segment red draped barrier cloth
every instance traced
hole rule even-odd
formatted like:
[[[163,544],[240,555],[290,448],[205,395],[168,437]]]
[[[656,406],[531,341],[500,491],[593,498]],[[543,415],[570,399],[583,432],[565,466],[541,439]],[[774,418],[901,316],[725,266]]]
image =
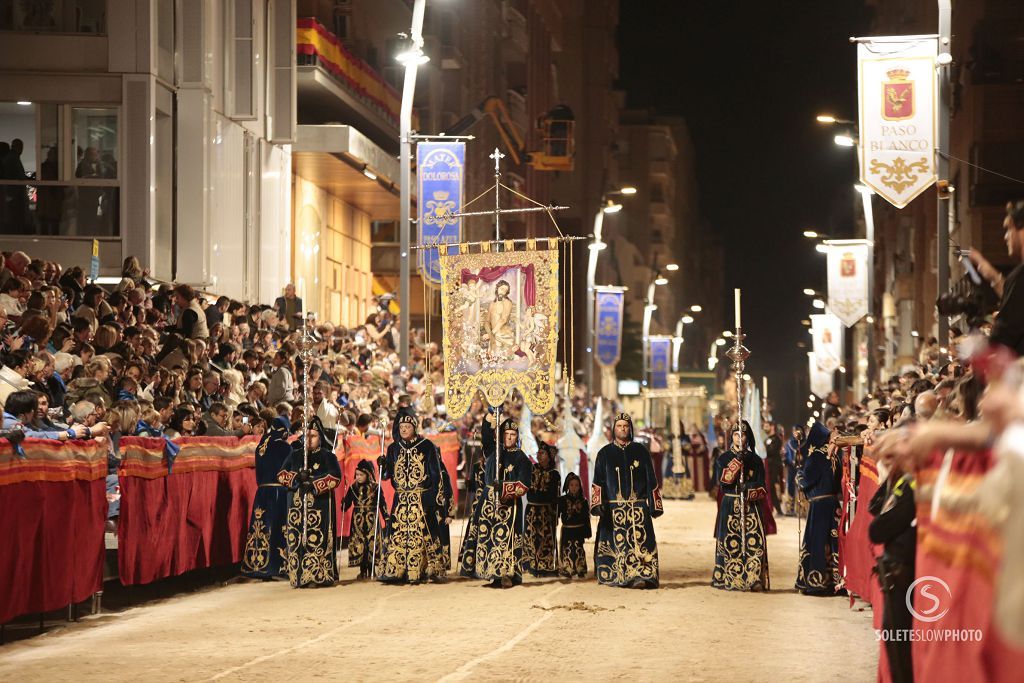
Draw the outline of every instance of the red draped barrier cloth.
[[[914,628],[924,632],[921,639],[912,643],[915,680],[963,680],[1018,681],[1024,668],[1024,650],[1011,648],[1002,638],[993,620],[995,585],[1003,555],[1003,538],[995,523],[978,504],[985,493],[979,491],[984,477],[995,462],[990,452],[970,453],[952,453],[933,515],[933,500],[946,454],[937,452],[917,473],[917,522],[918,536],[916,566],[917,577],[933,576],[942,579],[949,587],[948,599],[943,588],[934,586],[932,592],[941,599],[940,609],[948,609],[945,615],[933,622],[914,620]],[[937,640],[932,636],[948,630],[981,630],[981,642]],[[922,613],[932,607],[932,602],[917,592],[914,607]]]
[[[185,438],[180,441],[181,449],[174,463],[172,473],[168,474],[163,438],[124,437],[120,443],[122,461],[119,469],[121,496],[120,518],[118,528],[120,580],[124,585],[145,584],[195,569],[240,562],[243,554],[251,507],[256,485],[253,467],[257,437],[203,437]]]
[[[877,586],[877,580],[872,573],[875,563],[875,557],[882,553],[882,547],[873,545],[868,538],[868,527],[873,517],[868,511],[869,504],[878,489],[878,478],[876,462],[871,452],[870,447],[866,447],[861,457],[859,465],[859,480],[854,518],[848,530],[840,529],[840,564],[844,571],[847,590],[864,600],[870,601],[873,588]]]
[[[340,466],[344,475],[344,485],[338,489],[335,503],[339,519],[342,519],[342,504],[347,489],[354,481],[355,471],[359,461],[365,459],[373,463],[379,481],[379,471],[376,464],[377,459],[380,455],[380,437],[374,434],[365,438],[357,435],[351,435],[345,439],[344,453],[337,451]],[[431,434],[426,437],[438,447],[453,488],[453,495],[457,507],[459,498],[458,481],[458,462],[461,445],[457,432],[445,432],[438,434]],[[381,494],[390,509],[393,499],[394,489],[390,481],[383,483]],[[352,512],[351,507],[344,515],[342,527],[344,536],[349,536]],[[391,442],[390,434],[385,441],[385,450]]]
[[[52,611],[85,600],[102,588],[104,548],[103,533],[108,508],[105,492],[107,448],[94,442],[59,443],[45,440],[27,439],[23,442],[24,458],[17,456],[8,442],[0,441],[0,515],[4,528],[3,540],[0,544],[0,625],[22,614]]]

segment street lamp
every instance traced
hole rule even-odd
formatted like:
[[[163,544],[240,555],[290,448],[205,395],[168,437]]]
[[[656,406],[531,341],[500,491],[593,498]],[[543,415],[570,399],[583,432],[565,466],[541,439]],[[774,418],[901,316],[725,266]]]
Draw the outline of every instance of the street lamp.
[[[846,133],[834,135],[834,143],[839,146],[844,147],[853,147],[857,144],[854,138],[850,135]]]
[[[816,309],[820,310],[824,310],[826,306],[824,301],[819,298],[815,298],[812,302],[812,306]]]
[[[623,204],[613,201],[612,197],[619,196],[628,196],[636,194],[636,188],[631,186],[625,186],[616,191],[604,192],[599,202],[599,207],[595,214],[593,226],[593,236],[589,248],[587,275],[586,341],[586,355],[585,378],[588,390],[594,396],[593,373],[593,353],[596,335],[595,324],[595,281],[598,256],[608,245],[602,239],[604,216],[608,214],[615,214],[622,210]]]
[[[803,237],[811,239],[815,239],[819,237],[819,233],[816,232],[816,231],[810,230],[803,231]]]
[[[846,125],[854,125],[854,122],[849,120],[837,118],[835,116],[825,113],[816,116],[816,121],[819,123],[829,125],[839,124]]]
[[[660,272],[656,271],[654,278],[648,287],[647,296],[645,303],[642,336],[643,353],[642,374],[642,386],[648,386],[648,361],[649,352],[648,347],[651,321],[653,312],[657,310],[657,306],[654,302],[656,287],[667,283],[667,280],[661,276]],[[646,417],[646,405],[645,407],[645,419]]]
[[[808,288],[804,288],[806,289],[803,289],[803,294],[809,296],[816,296],[817,294],[816,290]]]
[[[411,271],[410,245],[411,231],[410,211],[411,207],[411,182],[412,110],[418,69],[427,59],[422,50],[424,43],[422,33],[426,0],[414,0],[411,27],[406,48],[396,57],[405,69],[399,120],[400,152],[400,268],[399,301],[401,307],[400,318],[400,342],[399,354],[401,368],[409,368],[409,355],[411,332],[411,308],[410,293]]]
[[[698,305],[699,304],[695,304],[690,307],[690,311],[696,313],[702,312],[702,306]]]
[[[675,263],[670,263],[665,266],[666,271],[673,272],[675,272],[679,270],[679,265]]]

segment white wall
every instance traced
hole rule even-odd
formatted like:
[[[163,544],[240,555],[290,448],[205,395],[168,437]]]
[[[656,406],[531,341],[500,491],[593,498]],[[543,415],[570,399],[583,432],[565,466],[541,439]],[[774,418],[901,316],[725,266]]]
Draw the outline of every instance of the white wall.
[[[260,199],[259,257],[258,261],[259,277],[258,300],[262,303],[272,303],[275,298],[283,293],[283,287],[291,278],[291,234],[292,190],[291,153],[290,146],[277,147],[261,139],[260,144],[260,156],[262,164]]]
[[[213,291],[238,299],[246,298],[245,273],[245,251],[246,237],[244,228],[245,196],[244,132],[242,128],[222,116],[214,114],[212,132],[213,136],[210,157],[210,236],[212,257],[210,263],[210,283]]]

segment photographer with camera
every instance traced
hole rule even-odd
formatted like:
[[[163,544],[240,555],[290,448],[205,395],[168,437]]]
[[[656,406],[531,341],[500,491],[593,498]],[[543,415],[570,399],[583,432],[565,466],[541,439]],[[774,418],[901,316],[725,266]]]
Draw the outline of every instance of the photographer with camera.
[[[1024,268],[1024,201],[1007,203],[1007,214],[1004,220],[1004,238],[1010,257],[1018,263],[1006,278],[976,250],[972,249],[969,255],[970,261],[976,266],[979,273],[1000,297],[1000,303],[990,337],[991,343],[1005,346],[1012,350],[1019,356],[1024,355],[1024,282],[1021,282]]]

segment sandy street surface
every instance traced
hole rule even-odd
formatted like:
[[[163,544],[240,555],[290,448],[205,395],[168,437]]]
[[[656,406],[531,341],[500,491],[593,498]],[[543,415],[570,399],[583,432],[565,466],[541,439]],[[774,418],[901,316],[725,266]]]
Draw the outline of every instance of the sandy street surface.
[[[599,587],[591,577],[583,581],[526,578],[523,586],[504,591],[484,588],[476,581],[453,579],[448,584],[398,587],[355,581],[356,570],[343,567],[340,587],[293,591],[286,583],[237,582],[86,619],[40,636],[0,646],[0,681],[164,681],[443,680],[557,680],[874,681],[878,647],[871,629],[871,611],[849,610],[847,598],[807,598],[792,591],[797,553],[795,518],[780,519],[780,534],[768,538],[773,591],[767,594],[736,594],[712,589],[714,503],[704,498],[694,501],[666,501],[666,514],[655,522],[661,562],[661,588],[653,592]]]

